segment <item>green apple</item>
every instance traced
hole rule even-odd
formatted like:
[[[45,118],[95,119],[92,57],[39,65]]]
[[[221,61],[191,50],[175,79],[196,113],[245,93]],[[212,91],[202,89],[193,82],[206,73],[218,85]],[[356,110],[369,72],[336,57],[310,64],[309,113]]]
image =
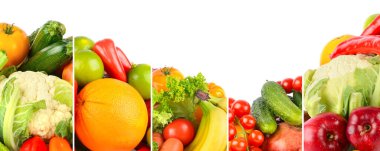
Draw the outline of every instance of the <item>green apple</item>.
[[[374,15],[370,15],[366,20],[364,25],[364,29],[366,29],[372,22],[379,14],[372,14]]]

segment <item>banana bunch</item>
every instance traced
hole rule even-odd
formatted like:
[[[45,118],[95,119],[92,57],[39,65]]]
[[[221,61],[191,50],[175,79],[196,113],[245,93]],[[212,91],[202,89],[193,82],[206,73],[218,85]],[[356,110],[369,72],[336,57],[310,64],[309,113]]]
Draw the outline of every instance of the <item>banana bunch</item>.
[[[194,139],[191,144],[187,147],[186,147],[185,151],[222,151],[226,150],[227,146],[227,116],[226,112],[222,109],[213,105],[211,102],[205,101],[201,101],[200,104],[203,114],[197,133]]]

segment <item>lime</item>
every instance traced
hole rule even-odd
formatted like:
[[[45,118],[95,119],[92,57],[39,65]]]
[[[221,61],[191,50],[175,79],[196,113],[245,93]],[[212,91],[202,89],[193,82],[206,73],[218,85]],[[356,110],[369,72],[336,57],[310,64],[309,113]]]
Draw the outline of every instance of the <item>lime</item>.
[[[74,48],[75,52],[79,50],[91,50],[94,45],[94,42],[90,39],[88,37],[82,36],[77,36],[79,37],[75,37],[74,40],[74,46],[75,46]]]

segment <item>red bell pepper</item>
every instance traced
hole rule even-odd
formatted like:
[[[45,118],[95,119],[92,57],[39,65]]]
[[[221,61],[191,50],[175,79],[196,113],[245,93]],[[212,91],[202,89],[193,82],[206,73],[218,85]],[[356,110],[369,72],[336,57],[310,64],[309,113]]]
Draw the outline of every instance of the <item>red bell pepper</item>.
[[[23,143],[20,149],[20,151],[48,151],[48,148],[44,141],[43,141],[41,137],[37,136],[33,136],[35,137],[30,138]]]
[[[113,78],[126,82],[127,82],[127,77],[126,72],[125,72],[120,60],[119,59],[116,48],[113,41],[110,39],[103,39],[105,40],[98,41],[92,48],[95,53],[97,53],[103,62],[106,72]]]
[[[343,42],[337,46],[335,50],[330,56],[331,59],[341,55],[347,55],[366,54],[375,54],[380,55],[380,36],[375,35],[377,36],[361,36],[355,37]]]
[[[118,47],[116,47],[118,57],[123,67],[125,72],[128,73],[132,67],[132,65],[127,57],[122,50]]]
[[[363,36],[370,35],[380,35],[380,15],[378,15],[372,22],[363,32],[361,35]]]

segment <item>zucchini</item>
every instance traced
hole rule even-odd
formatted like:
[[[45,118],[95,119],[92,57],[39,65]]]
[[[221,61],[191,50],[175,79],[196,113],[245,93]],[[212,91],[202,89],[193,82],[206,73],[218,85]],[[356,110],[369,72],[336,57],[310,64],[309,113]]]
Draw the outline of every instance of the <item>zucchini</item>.
[[[255,117],[257,126],[263,133],[268,134],[272,134],[276,131],[277,127],[277,124],[274,116],[269,109],[265,103],[265,100],[261,97],[259,97],[252,103],[251,114]]]
[[[64,41],[57,42],[43,49],[33,56],[19,68],[19,70],[24,71],[43,71],[47,73],[47,74],[51,74],[55,72],[58,69],[64,66],[72,57],[73,56],[72,51],[72,41],[68,41],[64,40]]]
[[[294,91],[293,92],[293,97],[292,102],[300,109],[302,109],[302,94],[300,92]]]
[[[32,45],[37,34],[40,28],[37,28],[33,33],[28,36],[29,44]]]
[[[34,35],[34,39],[30,40],[31,44],[31,47],[30,56],[34,56],[36,54],[44,48],[54,43],[62,40],[64,35],[66,31],[65,27],[62,23],[55,21],[48,21],[48,22],[44,24],[41,28],[39,28],[37,33],[34,32],[35,35],[31,34],[29,38],[33,38]]]
[[[280,85],[273,81],[267,81],[263,86],[261,92],[262,96],[264,99],[267,105],[273,113],[289,124],[297,126],[302,124],[302,111],[290,100],[285,91]]]

